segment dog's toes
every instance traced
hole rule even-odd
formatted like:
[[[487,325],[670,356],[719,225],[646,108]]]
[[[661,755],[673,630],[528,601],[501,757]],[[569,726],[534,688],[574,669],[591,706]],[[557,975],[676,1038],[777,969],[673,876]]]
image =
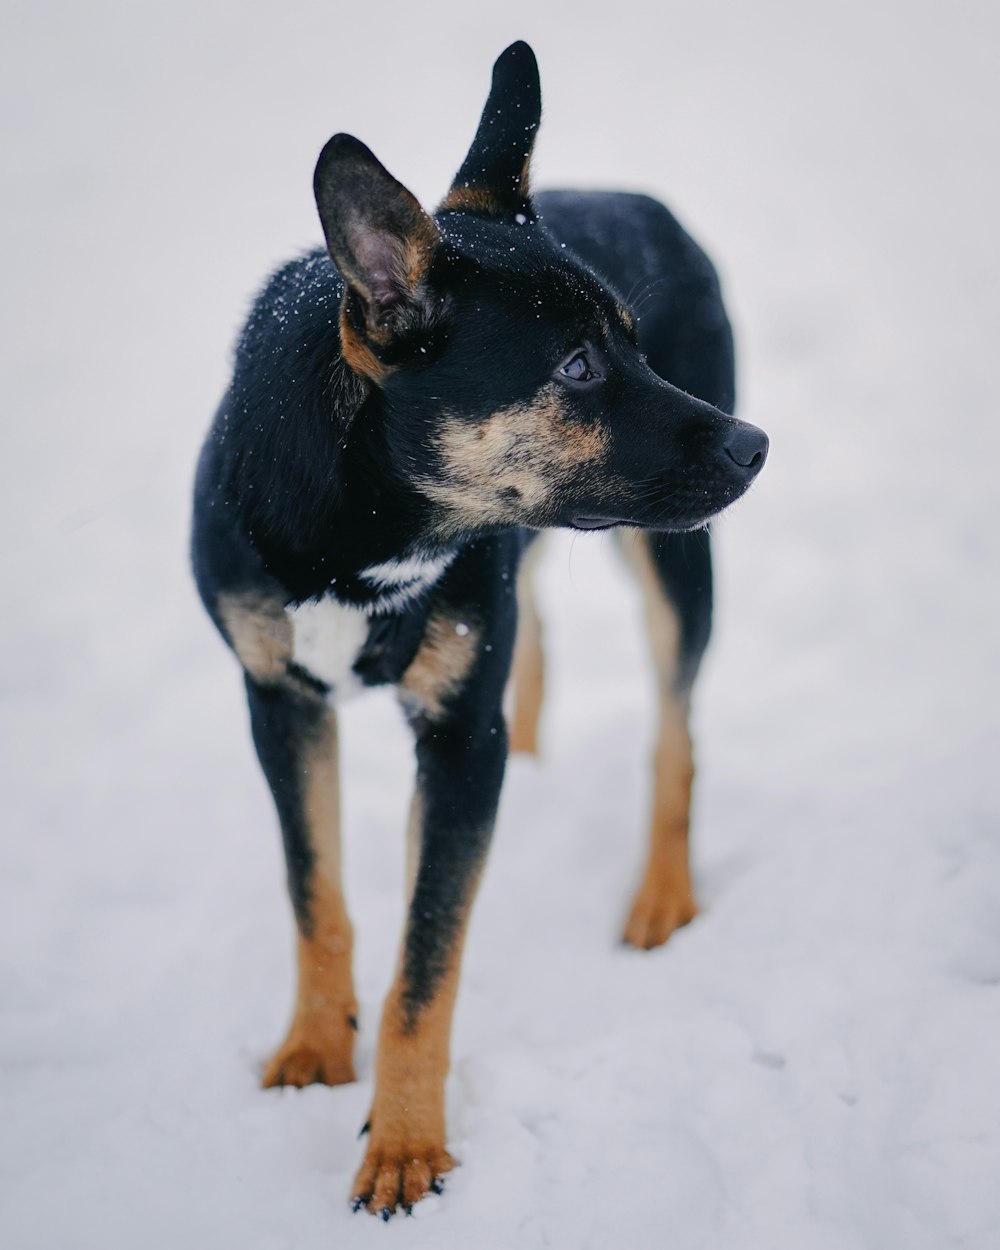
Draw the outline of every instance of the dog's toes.
[[[312,1043],[288,1040],[276,1053],[265,1067],[261,1083],[265,1088],[285,1086],[303,1087],[316,1083],[331,1085],[350,1083],[356,1079],[351,1052],[336,1048],[321,1048]]]
[[[454,1166],[454,1161],[444,1149],[422,1149],[408,1150],[404,1147],[395,1147],[390,1150],[376,1147],[369,1150],[355,1180],[351,1202],[354,1212],[363,1208],[386,1221],[399,1209],[410,1215],[414,1204],[430,1192],[441,1193],[444,1186],[440,1177]]]
[[[435,1179],[429,1160],[419,1159],[414,1160],[405,1168],[403,1178],[401,1193],[404,1205],[410,1207],[428,1192]]]
[[[675,930],[690,922],[697,914],[698,909],[690,890],[655,893],[644,886],[637,894],[624,930],[624,943],[639,949],[651,949],[664,943]]]
[[[401,1190],[402,1169],[399,1164],[393,1161],[384,1161],[376,1170],[373,1180],[372,1192],[367,1206],[372,1213],[376,1213],[384,1220],[388,1220],[395,1211],[400,1198]]]

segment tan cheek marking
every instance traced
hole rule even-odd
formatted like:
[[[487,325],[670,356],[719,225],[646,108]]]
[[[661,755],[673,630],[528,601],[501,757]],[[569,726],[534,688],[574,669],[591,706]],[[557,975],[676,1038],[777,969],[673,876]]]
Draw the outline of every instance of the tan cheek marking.
[[[547,502],[554,489],[579,469],[600,461],[607,451],[610,437],[603,426],[575,422],[567,416],[565,401],[554,382],[540,390],[533,403],[502,409],[483,421],[474,423],[445,417],[438,436],[438,450],[442,463],[442,477],[420,481],[420,486],[428,496],[447,507],[459,521],[471,525],[527,519]]]
[[[273,682],[284,676],[287,662],[292,658],[292,628],[280,601],[253,593],[238,593],[219,596],[219,611],[225,630],[242,665],[252,676],[263,682]]]
[[[405,705],[435,721],[443,716],[447,697],[459,688],[475,662],[480,634],[478,625],[435,613],[429,618],[424,637],[416,656],[403,676],[399,691]]]

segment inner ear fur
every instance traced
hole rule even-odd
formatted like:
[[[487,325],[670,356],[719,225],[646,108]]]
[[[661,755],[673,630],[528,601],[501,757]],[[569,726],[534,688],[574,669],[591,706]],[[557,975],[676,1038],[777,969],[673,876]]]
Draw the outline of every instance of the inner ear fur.
[[[345,295],[345,311],[351,324],[377,345],[386,346],[410,324],[426,298],[425,281],[441,239],[436,227],[414,196],[386,170],[368,148],[354,137],[340,133],[329,140],[319,156],[314,177],[315,197],[330,256],[345,279],[354,301]]]
[[[440,206],[440,211],[466,211],[488,216],[511,217],[517,214],[533,217],[529,184],[530,161],[541,116],[541,95],[537,61],[528,43],[520,41],[509,46],[494,64],[491,89],[470,149],[447,195]]]

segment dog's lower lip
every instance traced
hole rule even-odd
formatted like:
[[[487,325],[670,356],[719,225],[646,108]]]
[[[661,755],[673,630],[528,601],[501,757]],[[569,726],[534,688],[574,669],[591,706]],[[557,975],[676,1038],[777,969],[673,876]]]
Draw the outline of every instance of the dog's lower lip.
[[[620,519],[607,517],[592,517],[580,516],[570,518],[571,527],[581,530],[595,530],[609,528],[623,523]]]

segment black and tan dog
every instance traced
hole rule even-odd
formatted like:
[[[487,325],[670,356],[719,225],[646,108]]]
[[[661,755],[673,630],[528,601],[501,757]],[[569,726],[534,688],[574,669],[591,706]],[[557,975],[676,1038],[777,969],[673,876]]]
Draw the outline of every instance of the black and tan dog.
[[[544,527],[636,527],[645,532],[627,544],[644,588],[662,707],[649,861],[624,934],[635,947],[655,946],[695,914],[686,855],[692,763],[687,723],[690,690],[711,626],[711,572],[706,520],[744,493],[765,461],[767,438],[734,418],[732,339],[712,266],[662,205],[630,194],[529,193],[529,160],[541,110],[537,70],[531,49],[519,42],[501,54],[478,132],[449,193],[431,217],[357,139],[338,134],[324,147],[315,172],[315,194],[328,246],[281,268],[259,296],[237,347],[234,376],[203,450],[196,483],[193,556],[198,586],[208,611],[244,668],[254,742],[278,810],[298,931],[298,1000],[287,1038],[265,1069],[264,1085],[350,1082],[357,1011],[351,971],[352,935],[340,883],[336,702],[357,688],[394,684],[416,738],[417,784],[409,818],[410,898],[398,968],[381,1023],[367,1153],[354,1185],[354,1204],[385,1216],[418,1200],[449,1170],[443,1103],[450,1025],[468,916],[489,843],[509,745],[501,702],[513,660],[515,705],[512,746],[533,748],[541,694],[541,658],[535,609],[524,595],[518,627],[519,564],[533,533]],[[640,320],[619,293],[643,295]]]

